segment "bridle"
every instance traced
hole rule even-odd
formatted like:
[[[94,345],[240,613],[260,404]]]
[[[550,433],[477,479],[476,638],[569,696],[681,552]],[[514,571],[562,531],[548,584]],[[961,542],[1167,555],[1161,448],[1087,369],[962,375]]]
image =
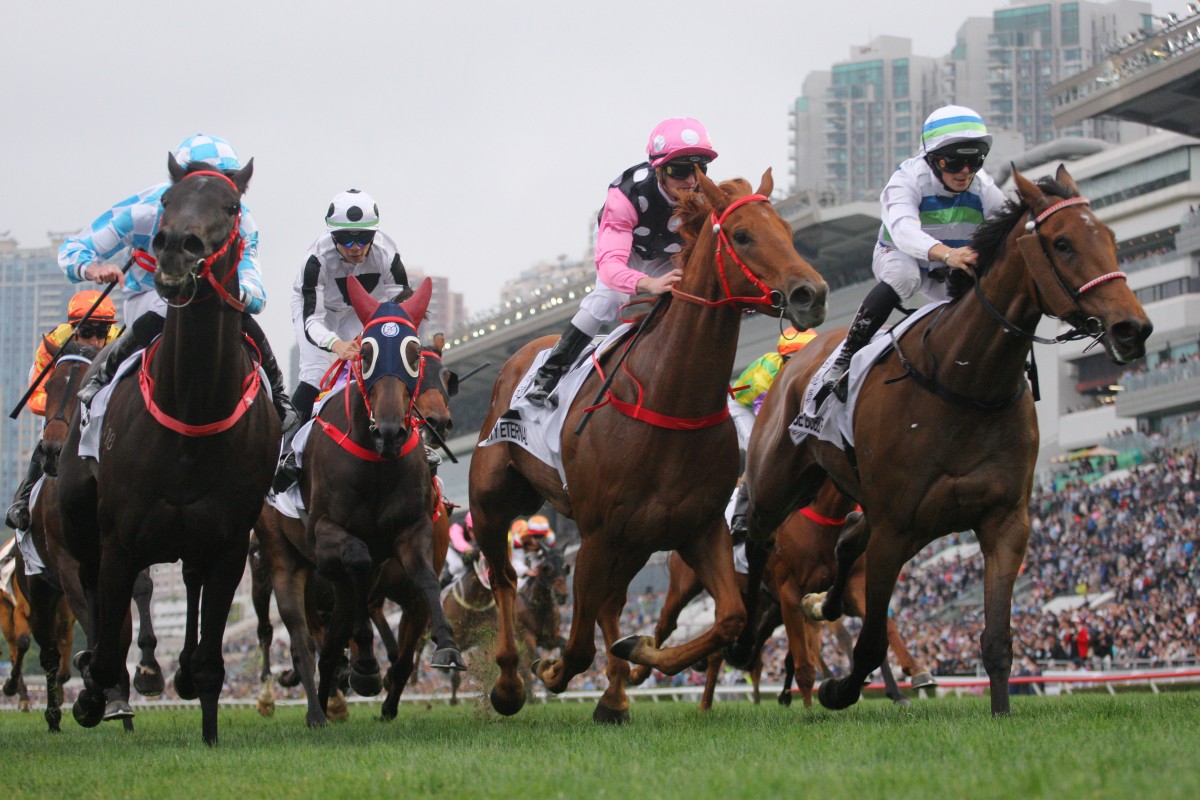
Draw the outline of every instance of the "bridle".
[[[66,417],[66,411],[70,406],[69,400],[75,396],[72,390],[79,378],[81,369],[78,365],[71,369],[62,399],[53,415],[47,418],[43,430],[55,421],[70,424]],[[55,370],[65,362],[76,362],[83,365],[83,369],[92,364],[92,360],[81,355],[73,354],[66,354],[58,357],[56,363]]]
[[[682,300],[707,307],[717,307],[736,303],[740,309],[751,309],[756,306],[767,306],[782,313],[784,309],[784,297],[782,293],[771,289],[750,271],[731,244],[725,232],[725,224],[732,212],[745,205],[757,202],[771,203],[768,197],[760,194],[750,194],[735,200],[726,207],[719,218],[715,209],[710,214],[712,230],[716,237],[715,258],[724,295],[723,299],[712,301],[672,288],[671,293]],[[724,257],[726,252],[750,283],[762,293],[758,296],[735,296],[728,280]]]
[[[223,173],[210,170],[200,170],[186,174],[182,180],[197,176],[216,177],[228,183],[238,197],[238,208],[230,231],[223,244],[210,255],[195,262],[195,268],[188,273],[197,285],[202,278],[208,282],[223,302],[240,312],[245,310],[245,304],[232,295],[222,284],[232,278],[236,283],[237,275],[236,264],[240,263],[245,247],[245,240],[240,236],[241,192],[233,181]],[[212,266],[232,250],[236,248],[235,268],[229,272],[223,281],[218,281],[212,274]],[[157,269],[157,261],[154,256],[142,250],[134,250],[132,257],[137,266],[153,274]],[[174,305],[180,307],[188,305],[195,299],[196,289],[194,285],[191,296],[185,301]]]

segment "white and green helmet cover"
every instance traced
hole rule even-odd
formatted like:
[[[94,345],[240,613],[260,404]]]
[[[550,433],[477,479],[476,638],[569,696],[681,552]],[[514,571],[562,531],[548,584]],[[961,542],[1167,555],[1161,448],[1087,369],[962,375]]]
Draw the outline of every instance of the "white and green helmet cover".
[[[329,206],[326,216],[328,230],[379,230],[379,212],[376,203],[368,194],[357,189],[349,189],[334,196]]]

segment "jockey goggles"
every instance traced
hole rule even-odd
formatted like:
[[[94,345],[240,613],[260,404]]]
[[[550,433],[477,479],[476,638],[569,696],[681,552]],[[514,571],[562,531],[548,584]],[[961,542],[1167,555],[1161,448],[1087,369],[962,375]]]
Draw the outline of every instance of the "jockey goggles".
[[[985,155],[979,154],[977,155],[955,156],[948,157],[940,156],[936,158],[935,162],[939,170],[949,173],[956,173],[961,172],[964,167],[968,167],[972,173],[977,172],[982,168],[985,159]]]
[[[663,166],[664,171],[667,176],[672,178],[684,180],[694,175],[695,169],[699,169],[700,173],[707,174],[708,161],[689,161],[675,161],[669,162]]]
[[[76,327],[76,335],[81,339],[106,338],[111,330],[112,323],[96,321],[88,321]]]
[[[365,247],[369,246],[373,241],[376,231],[370,230],[339,230],[331,232],[331,236],[335,244],[349,248],[354,246]]]

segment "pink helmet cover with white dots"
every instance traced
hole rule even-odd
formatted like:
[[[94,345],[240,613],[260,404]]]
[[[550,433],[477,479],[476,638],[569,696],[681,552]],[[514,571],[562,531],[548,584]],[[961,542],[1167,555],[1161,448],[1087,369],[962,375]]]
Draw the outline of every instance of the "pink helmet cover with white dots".
[[[669,161],[690,156],[693,161],[713,161],[717,156],[706,128],[697,119],[686,117],[673,117],[660,122],[651,133],[647,148],[647,154],[652,166],[657,167]]]

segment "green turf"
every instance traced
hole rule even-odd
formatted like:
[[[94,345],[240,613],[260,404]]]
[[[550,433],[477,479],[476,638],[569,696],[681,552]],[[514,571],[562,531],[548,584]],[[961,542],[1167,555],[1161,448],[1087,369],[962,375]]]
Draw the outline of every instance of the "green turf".
[[[304,727],[302,707],[281,708],[274,719],[261,719],[250,709],[222,710],[219,747],[209,749],[201,743],[199,710],[140,710],[133,735],[112,724],[85,731],[66,716],[62,735],[49,735],[40,714],[0,713],[0,771],[6,791],[19,797],[248,798],[415,796],[466,797],[764,798],[1070,798],[1200,797],[1200,773],[1194,763],[1200,738],[1200,693],[1172,693],[1160,695],[1079,696],[1052,698],[1015,698],[1012,717],[992,719],[985,698],[922,700],[906,711],[879,701],[866,701],[843,713],[728,702],[703,715],[692,704],[643,702],[633,705],[633,723],[619,728],[593,725],[590,705],[557,703],[529,706],[514,718],[501,718],[476,703],[458,707],[403,706],[395,723],[377,722],[378,705],[353,705],[351,721],[313,732]]]

